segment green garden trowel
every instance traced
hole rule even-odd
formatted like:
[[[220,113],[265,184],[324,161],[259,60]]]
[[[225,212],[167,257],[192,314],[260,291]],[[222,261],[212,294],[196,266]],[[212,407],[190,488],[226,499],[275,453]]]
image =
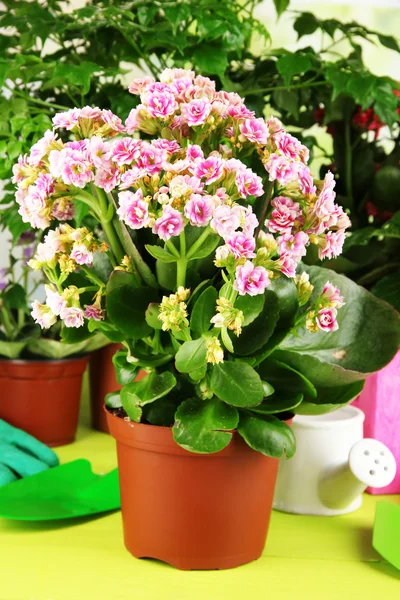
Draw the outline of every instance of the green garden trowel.
[[[0,517],[10,519],[32,521],[64,519],[87,516],[120,508],[120,498],[117,468],[104,475],[97,475],[92,472],[90,461],[83,459],[79,459],[8,484],[0,489]]]

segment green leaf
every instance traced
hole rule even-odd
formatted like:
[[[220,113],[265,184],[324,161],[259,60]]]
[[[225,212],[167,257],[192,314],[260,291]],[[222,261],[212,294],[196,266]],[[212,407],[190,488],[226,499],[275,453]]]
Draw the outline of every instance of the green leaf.
[[[162,330],[162,322],[159,318],[160,310],[160,305],[157,303],[151,303],[148,307],[145,313],[145,317],[147,324],[151,327],[156,330]]]
[[[280,17],[283,12],[287,9],[290,3],[290,0],[273,0],[277,14],[278,18]]]
[[[265,301],[263,309],[259,316],[249,325],[243,328],[241,335],[233,340],[235,352],[239,355],[243,355],[247,356],[262,348],[267,343],[273,332],[278,321],[279,314],[278,299],[274,293],[268,290],[265,294]]]
[[[184,342],[178,351],[175,357],[175,365],[178,372],[187,373],[203,368],[207,362],[206,357],[207,351],[205,338],[200,338],[196,340]]]
[[[4,356],[10,359],[16,359],[20,357],[23,351],[28,344],[30,340],[28,339],[18,341],[12,341],[0,340],[0,356]]]
[[[261,404],[264,396],[263,385],[260,377],[252,367],[246,363],[234,362],[225,362],[212,366],[210,384],[211,389],[216,396],[225,402],[231,405],[241,407],[247,407]]]
[[[273,99],[278,107],[292,115],[297,119],[299,118],[299,97],[298,92],[297,92],[284,89],[280,90],[273,91]]]
[[[149,304],[158,300],[158,294],[154,289],[147,287],[133,287],[125,285],[113,289],[107,296],[107,315],[111,322],[122,332],[128,337],[136,339],[140,339],[150,334],[152,330],[145,320],[145,313]]]
[[[136,283],[139,281],[137,277],[134,273],[129,273],[124,271],[114,270],[108,280],[106,290],[108,294],[116,288],[118,287],[125,286],[140,287],[140,283]]]
[[[209,235],[200,247],[197,249],[192,256],[189,249],[188,253],[189,261],[205,258],[211,255],[220,242],[221,238],[216,234],[209,234]]]
[[[234,430],[237,426],[239,417],[236,409],[214,398],[213,399],[204,401],[196,398],[192,398],[183,402],[179,407],[176,413],[173,431],[174,440],[182,447],[191,452],[202,453],[210,453],[219,452],[229,444],[232,438],[232,433],[228,430]]]
[[[380,34],[378,32],[377,36],[381,44],[386,47],[397,52],[400,52],[400,48],[399,44],[395,38],[393,36]]]
[[[265,296],[261,294],[255,296],[251,296],[247,294],[243,296],[238,296],[235,302],[235,308],[241,310],[244,316],[244,326],[247,326],[253,322],[260,314],[264,306]]]
[[[26,297],[26,293],[24,289],[21,285],[17,284],[13,284],[8,286],[6,291],[2,294],[2,300],[7,308],[12,309],[25,309],[27,300]]]
[[[64,343],[68,344],[72,344],[79,343],[89,338],[91,334],[88,327],[88,323],[85,321],[84,325],[78,328],[70,328],[63,325],[61,331],[61,339]]]
[[[198,44],[193,53],[193,61],[199,72],[209,75],[218,75],[223,76],[228,66],[228,61],[227,50],[222,45],[216,44],[211,44],[205,41],[204,43]]]
[[[114,392],[108,393],[105,397],[105,405],[109,408],[114,409],[123,407],[122,406],[122,404],[120,396],[120,391],[116,391]]]
[[[190,320],[190,327],[194,334],[198,337],[209,330],[211,326],[210,320],[216,314],[216,301],[218,297],[218,293],[214,287],[207,287],[200,295],[194,305]]]
[[[346,405],[359,396],[364,386],[365,381],[357,381],[347,385],[328,388],[320,387],[317,391],[317,397],[318,403],[304,401],[292,410],[295,414],[314,415],[323,414],[334,411],[341,407]]]
[[[275,391],[273,386],[268,382],[263,380],[262,382],[263,386],[263,392],[264,398],[267,397],[271,396]]]
[[[285,423],[273,416],[255,416],[241,413],[238,428],[239,433],[250,447],[259,452],[267,456],[275,458],[280,458],[285,455],[289,459],[295,454],[295,437],[290,427]]]
[[[87,204],[76,199],[74,199],[74,205],[75,209],[74,216],[74,220],[76,224],[77,228],[81,226],[82,222],[89,213],[89,207]]]
[[[282,276],[274,280],[273,280],[268,288],[268,292],[274,293],[278,299],[279,319],[277,325],[277,329],[290,329],[294,324],[299,306],[297,290],[296,286],[292,279],[290,279],[284,276]]]
[[[268,397],[268,399],[263,401],[259,406],[248,409],[257,414],[264,414],[264,415],[281,413],[282,412],[292,411],[302,403],[303,397],[301,393],[296,394],[290,393],[285,394],[275,394]]]
[[[21,153],[22,149],[22,145],[21,141],[13,140],[8,143],[7,148],[7,153],[10,159],[14,159],[18,157]]]
[[[127,351],[123,350],[119,350],[113,355],[112,360],[115,369],[116,379],[118,384],[124,386],[132,382],[135,378],[138,372],[138,366],[127,361]]]
[[[314,298],[322,291],[324,284],[328,280],[338,287],[345,298],[347,304],[338,311],[339,330],[326,334],[325,332],[311,333],[304,328],[299,330],[296,334],[286,337],[274,353],[274,357],[298,370],[317,387],[333,387],[347,384],[364,379],[367,375],[381,369],[396,355],[400,342],[400,316],[393,308],[347,278],[332,271],[318,267],[310,267],[306,269],[310,276],[310,281],[315,285]]]
[[[278,59],[276,63],[276,67],[278,71],[283,78],[286,86],[289,86],[292,79],[294,75],[304,74],[312,68],[312,63],[309,57],[303,54],[297,53],[289,53],[282,56]]]
[[[394,273],[384,277],[371,289],[371,293],[380,298],[393,305],[396,310],[400,312],[400,273]]]
[[[294,22],[293,28],[298,34],[298,40],[305,35],[310,35],[314,33],[319,27],[319,22],[313,14],[309,12],[303,12]]]
[[[309,400],[314,400],[317,396],[317,391],[311,382],[301,373],[284,363],[270,357],[260,364],[257,370],[262,379],[266,380],[278,391],[294,394],[303,394]]]
[[[149,253],[152,256],[156,259],[166,263],[170,263],[177,262],[177,258],[173,255],[167,250],[155,245],[149,245],[145,245],[146,249]]]
[[[151,373],[139,381],[130,383],[122,388],[121,393],[121,402],[128,416],[134,421],[139,422],[142,414],[142,406],[153,402],[169,393],[176,386],[176,380],[172,373],[166,371],[160,374],[155,372]]]

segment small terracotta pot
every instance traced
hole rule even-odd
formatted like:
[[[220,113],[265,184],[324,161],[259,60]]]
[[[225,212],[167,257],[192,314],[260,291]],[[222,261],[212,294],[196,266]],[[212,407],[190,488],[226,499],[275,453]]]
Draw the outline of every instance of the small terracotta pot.
[[[49,446],[59,446],[71,443],[75,440],[78,421],[80,400],[83,374],[87,365],[88,357],[58,360],[0,360],[0,418],[12,425],[25,431]]]
[[[114,354],[124,346],[116,343],[104,347],[96,351],[91,355],[89,363],[90,397],[92,428],[109,434],[109,431],[106,415],[103,409],[105,396],[109,393],[120,390],[122,386],[117,382],[114,367],[112,360]],[[138,381],[147,374],[143,371],[139,371],[139,373],[135,380]]]
[[[228,447],[215,454],[197,454],[186,451],[174,442],[171,428],[128,422],[106,411],[110,431],[117,442],[117,448],[125,546],[137,558],[151,557],[164,561],[180,569],[229,569],[260,558],[264,548],[271,512],[278,465],[278,460],[266,457],[254,451],[235,433]]]
[[[118,350],[123,347],[119,344],[111,344],[96,351],[91,355],[89,363],[90,397],[92,428],[109,434],[106,415],[103,409],[105,396],[109,393],[120,390],[122,386],[117,383],[112,357]]]

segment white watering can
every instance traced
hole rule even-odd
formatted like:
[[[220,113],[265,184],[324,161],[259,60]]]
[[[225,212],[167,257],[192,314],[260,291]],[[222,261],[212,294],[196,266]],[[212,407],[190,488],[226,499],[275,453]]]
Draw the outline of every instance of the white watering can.
[[[292,428],[296,438],[297,448],[294,457],[288,460],[283,459],[280,463],[274,501],[274,508],[286,512],[313,515],[339,515],[357,510],[362,505],[362,494],[368,486],[377,488],[389,485],[396,475],[396,461],[390,450],[382,443],[374,439],[363,438],[363,429],[364,413],[356,407],[346,406],[325,415],[310,416],[296,415],[293,419]]]

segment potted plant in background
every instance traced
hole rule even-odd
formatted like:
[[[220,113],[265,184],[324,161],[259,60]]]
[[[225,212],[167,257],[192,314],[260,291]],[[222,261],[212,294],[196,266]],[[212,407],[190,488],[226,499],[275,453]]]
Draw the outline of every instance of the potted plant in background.
[[[26,153],[51,125],[51,118],[57,110],[66,110],[75,106],[96,105],[112,110],[125,119],[135,104],[135,98],[127,93],[123,80],[128,70],[137,69],[157,75],[164,66],[186,66],[195,64],[205,73],[225,82],[225,73],[230,60],[239,60],[250,43],[253,32],[268,36],[264,27],[252,16],[254,5],[243,7],[233,0],[211,3],[207,0],[178,2],[161,2],[156,5],[151,0],[139,3],[122,1],[87,2],[83,8],[65,12],[65,7],[54,1],[36,2],[14,1],[5,3],[0,13],[0,42],[2,49],[0,82],[4,89],[0,99],[0,177],[7,189],[13,163],[18,155]],[[119,345],[111,346],[93,353],[90,362],[91,397],[93,426],[106,431],[106,425],[102,407],[105,393],[117,388],[111,357]],[[30,224],[23,223],[15,205],[11,203],[3,218],[15,241]],[[87,205],[75,202],[75,218],[78,228],[87,219]],[[102,52],[106,45],[109,51]]]
[[[73,307],[90,331],[99,330],[124,346],[114,360],[122,391],[107,396],[107,419],[117,443],[126,547],[136,556],[156,557],[182,568],[229,568],[259,557],[264,547],[279,456],[292,456],[296,445],[288,422],[293,414],[329,412],[358,396],[367,374],[382,367],[394,356],[399,344],[399,320],[396,311],[347,278],[319,267],[306,267],[300,262],[310,244],[317,246],[321,259],[339,255],[350,219],[334,201],[334,179],[329,172],[323,181],[314,181],[307,165],[308,149],[284,130],[278,119],[256,119],[238,94],[216,91],[214,82],[187,69],[165,69],[158,82],[149,76],[133,82],[129,91],[140,96],[140,104],[130,112],[124,124],[114,113],[96,108],[75,109],[54,116],[54,132],[46,134],[30,188],[17,198],[22,210],[27,210],[33,223],[37,210],[31,198],[39,190],[43,176],[52,185],[41,194],[45,208],[50,212],[61,188],[71,201],[84,202],[104,233],[114,269],[108,281],[98,281],[95,303],[87,310],[79,296],[72,297],[63,273],[65,264],[79,252],[85,257],[88,243],[100,244],[95,233],[85,234],[62,223],[44,237],[43,253],[31,264],[44,271],[52,288],[41,310],[65,321],[63,310]],[[133,381],[141,367],[147,374],[140,382]],[[57,135],[60,128],[70,133],[62,141]],[[22,174],[24,160],[29,164],[30,155],[15,167]],[[138,140],[136,133],[152,138]],[[254,163],[262,177],[249,167]],[[90,264],[84,272],[92,277]]]
[[[35,232],[27,231],[21,235],[16,244],[11,247],[9,256],[10,266],[0,270],[0,382],[2,390],[0,401],[0,418],[17,427],[22,429],[48,445],[55,446],[71,443],[75,438],[78,420],[83,374],[87,365],[89,352],[109,341],[100,333],[80,340],[71,329],[63,331],[50,314],[44,314],[40,320],[43,329],[35,324],[38,302],[33,302],[33,311],[30,306],[30,299],[38,294],[37,288],[43,284],[43,278],[32,282],[31,269],[26,265],[35,252],[40,252]]]

